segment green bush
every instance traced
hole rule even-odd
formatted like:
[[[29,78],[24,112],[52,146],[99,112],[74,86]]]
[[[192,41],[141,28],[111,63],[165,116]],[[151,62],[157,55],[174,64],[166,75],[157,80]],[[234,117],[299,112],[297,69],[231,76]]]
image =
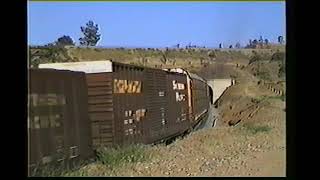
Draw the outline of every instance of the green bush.
[[[275,99],[279,99],[283,101],[285,101],[285,94],[280,95],[282,96],[271,96],[268,98]]]
[[[66,166],[62,164],[57,162],[48,164],[46,165],[38,165],[31,173],[30,171],[30,176],[35,177],[55,177],[64,176],[69,173],[79,171],[78,169],[84,165],[88,163],[88,161],[86,161],[82,160],[75,164],[71,164],[67,165]]]
[[[38,67],[39,64],[44,63],[49,63],[64,62],[73,61],[71,57],[68,56],[67,49],[63,47],[58,46],[55,46],[51,47],[47,47],[38,51],[32,52],[30,47],[29,52],[29,58],[30,66],[33,67]]]
[[[246,123],[248,124],[244,124],[243,126],[247,131],[248,132],[251,134],[256,134],[262,132],[267,132],[271,131],[272,128],[266,125],[257,125]]]
[[[149,155],[145,152],[146,148],[145,146],[141,145],[127,145],[129,146],[110,148],[104,149],[100,149],[98,152],[98,161],[99,161],[103,164],[113,167],[119,166],[126,163],[130,163],[141,162],[145,161],[149,159]]]

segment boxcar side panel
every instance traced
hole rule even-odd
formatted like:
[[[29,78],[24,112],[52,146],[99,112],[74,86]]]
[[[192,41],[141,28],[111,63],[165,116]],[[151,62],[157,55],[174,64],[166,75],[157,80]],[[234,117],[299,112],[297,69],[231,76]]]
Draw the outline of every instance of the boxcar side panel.
[[[145,95],[147,111],[145,131],[146,132],[145,137],[145,143],[152,143],[160,140],[165,137],[168,130],[168,118],[167,93],[167,81],[166,72],[161,70],[153,69],[145,69]]]
[[[91,145],[89,124],[89,120],[87,110],[87,91],[85,87],[85,78],[84,73],[43,69],[30,69],[30,75],[29,84],[30,82],[29,97],[28,133],[29,139],[29,176],[34,168],[39,167],[45,164],[53,164],[60,163],[63,165],[70,165],[93,155]]]
[[[206,115],[206,111],[207,113],[209,109],[210,98],[208,96],[208,92],[206,83],[200,80],[196,79],[192,79],[192,93],[193,109],[194,123],[197,123],[202,117],[202,116]]]
[[[114,108],[112,87],[113,85],[112,81],[113,77],[112,73],[108,73],[102,72],[104,73],[94,73],[90,74],[90,73],[86,74],[87,85],[88,91],[88,109],[90,121],[91,121],[92,141],[94,149],[97,149],[102,146],[111,146],[115,144],[115,134],[114,127],[115,129],[114,116]]]
[[[146,115],[148,113],[146,109],[145,98],[146,86],[144,80],[144,68],[117,63],[113,63],[113,99],[114,103],[115,131],[115,142],[119,145],[123,145],[133,143],[140,143],[144,142],[145,127]]]
[[[167,95],[168,123],[168,130],[167,135],[169,136],[184,132],[185,131],[189,128],[189,117],[190,117],[188,105],[188,101],[189,97],[188,96],[187,81],[187,77],[185,74],[177,73],[168,73],[167,76]]]

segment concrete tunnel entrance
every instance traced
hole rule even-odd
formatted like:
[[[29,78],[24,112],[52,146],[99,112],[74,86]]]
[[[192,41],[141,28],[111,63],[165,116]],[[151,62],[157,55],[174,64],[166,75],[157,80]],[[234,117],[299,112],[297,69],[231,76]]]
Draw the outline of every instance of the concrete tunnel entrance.
[[[211,99],[211,104],[214,104],[219,98],[227,88],[234,84],[234,80],[232,79],[209,79],[207,81],[212,90],[213,91],[209,91]],[[211,97],[211,92],[213,93]]]
[[[213,101],[213,90],[211,86],[209,86],[209,94],[211,106],[214,102]]]

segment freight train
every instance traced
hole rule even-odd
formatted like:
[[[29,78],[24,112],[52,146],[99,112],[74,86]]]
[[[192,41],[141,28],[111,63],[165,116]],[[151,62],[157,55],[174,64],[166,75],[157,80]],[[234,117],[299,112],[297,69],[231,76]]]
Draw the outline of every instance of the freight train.
[[[201,77],[179,68],[169,69],[156,69],[125,64],[109,61],[92,61],[86,62],[40,64],[38,69],[29,69],[28,137],[29,143],[29,152],[28,161],[29,171],[44,164],[57,163],[68,166],[93,156],[95,151],[101,147],[121,146],[134,143],[150,144],[165,140],[180,135],[189,131],[207,117],[213,94],[211,87]]]

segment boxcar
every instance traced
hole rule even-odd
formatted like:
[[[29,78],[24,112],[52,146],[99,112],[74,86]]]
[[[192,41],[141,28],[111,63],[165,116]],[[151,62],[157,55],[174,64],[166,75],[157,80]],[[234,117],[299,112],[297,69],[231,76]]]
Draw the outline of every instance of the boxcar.
[[[46,64],[41,64],[39,68],[45,68],[66,69],[76,71],[82,71],[86,73],[86,79],[88,90],[88,108],[92,131],[92,139],[94,148],[96,149],[102,146],[111,146],[128,144],[133,143],[153,143],[176,135],[187,129],[190,125],[189,121],[190,115],[188,99],[187,78],[184,74],[169,72],[158,69],[147,68],[107,61],[95,61],[91,62],[66,63]]]
[[[92,145],[90,137],[91,133],[88,114],[86,81],[84,73],[49,69],[29,69],[28,116],[28,139],[29,143],[28,166],[28,171],[29,175],[33,175],[35,170],[44,165],[53,164],[59,164],[63,167],[68,167],[76,163],[81,160],[86,159],[93,156]]]
[[[108,61],[93,61],[89,62],[62,63],[48,64],[39,64],[40,68],[68,69],[68,70],[85,72],[88,91],[88,111],[91,123],[92,135],[92,140],[94,149],[104,146],[111,146],[128,144],[133,143],[141,143],[148,144],[163,140],[180,134],[189,129],[201,119],[205,115],[209,105],[209,99],[207,95],[207,87],[204,80],[198,77],[188,75],[187,71],[179,70],[167,70],[155,69],[124,64]]]
[[[182,75],[186,76],[187,81],[186,82],[187,87],[188,109],[188,114],[190,123],[189,127],[193,127],[199,123],[199,122],[207,117],[208,113],[207,113],[210,107],[210,104],[212,104],[212,100],[213,92],[211,88],[207,83],[205,79],[202,78],[195,74],[186,71],[180,68],[175,68],[171,69],[164,69],[167,71],[172,72],[176,72]]]
[[[200,77],[195,74],[191,73],[189,73],[189,75],[191,79],[191,88],[192,96],[191,94],[192,102],[193,116],[192,120],[193,120],[192,124],[196,124],[200,122],[199,121],[207,117],[208,113],[207,113],[209,109],[211,100],[210,94],[210,90],[208,85],[206,81]]]

